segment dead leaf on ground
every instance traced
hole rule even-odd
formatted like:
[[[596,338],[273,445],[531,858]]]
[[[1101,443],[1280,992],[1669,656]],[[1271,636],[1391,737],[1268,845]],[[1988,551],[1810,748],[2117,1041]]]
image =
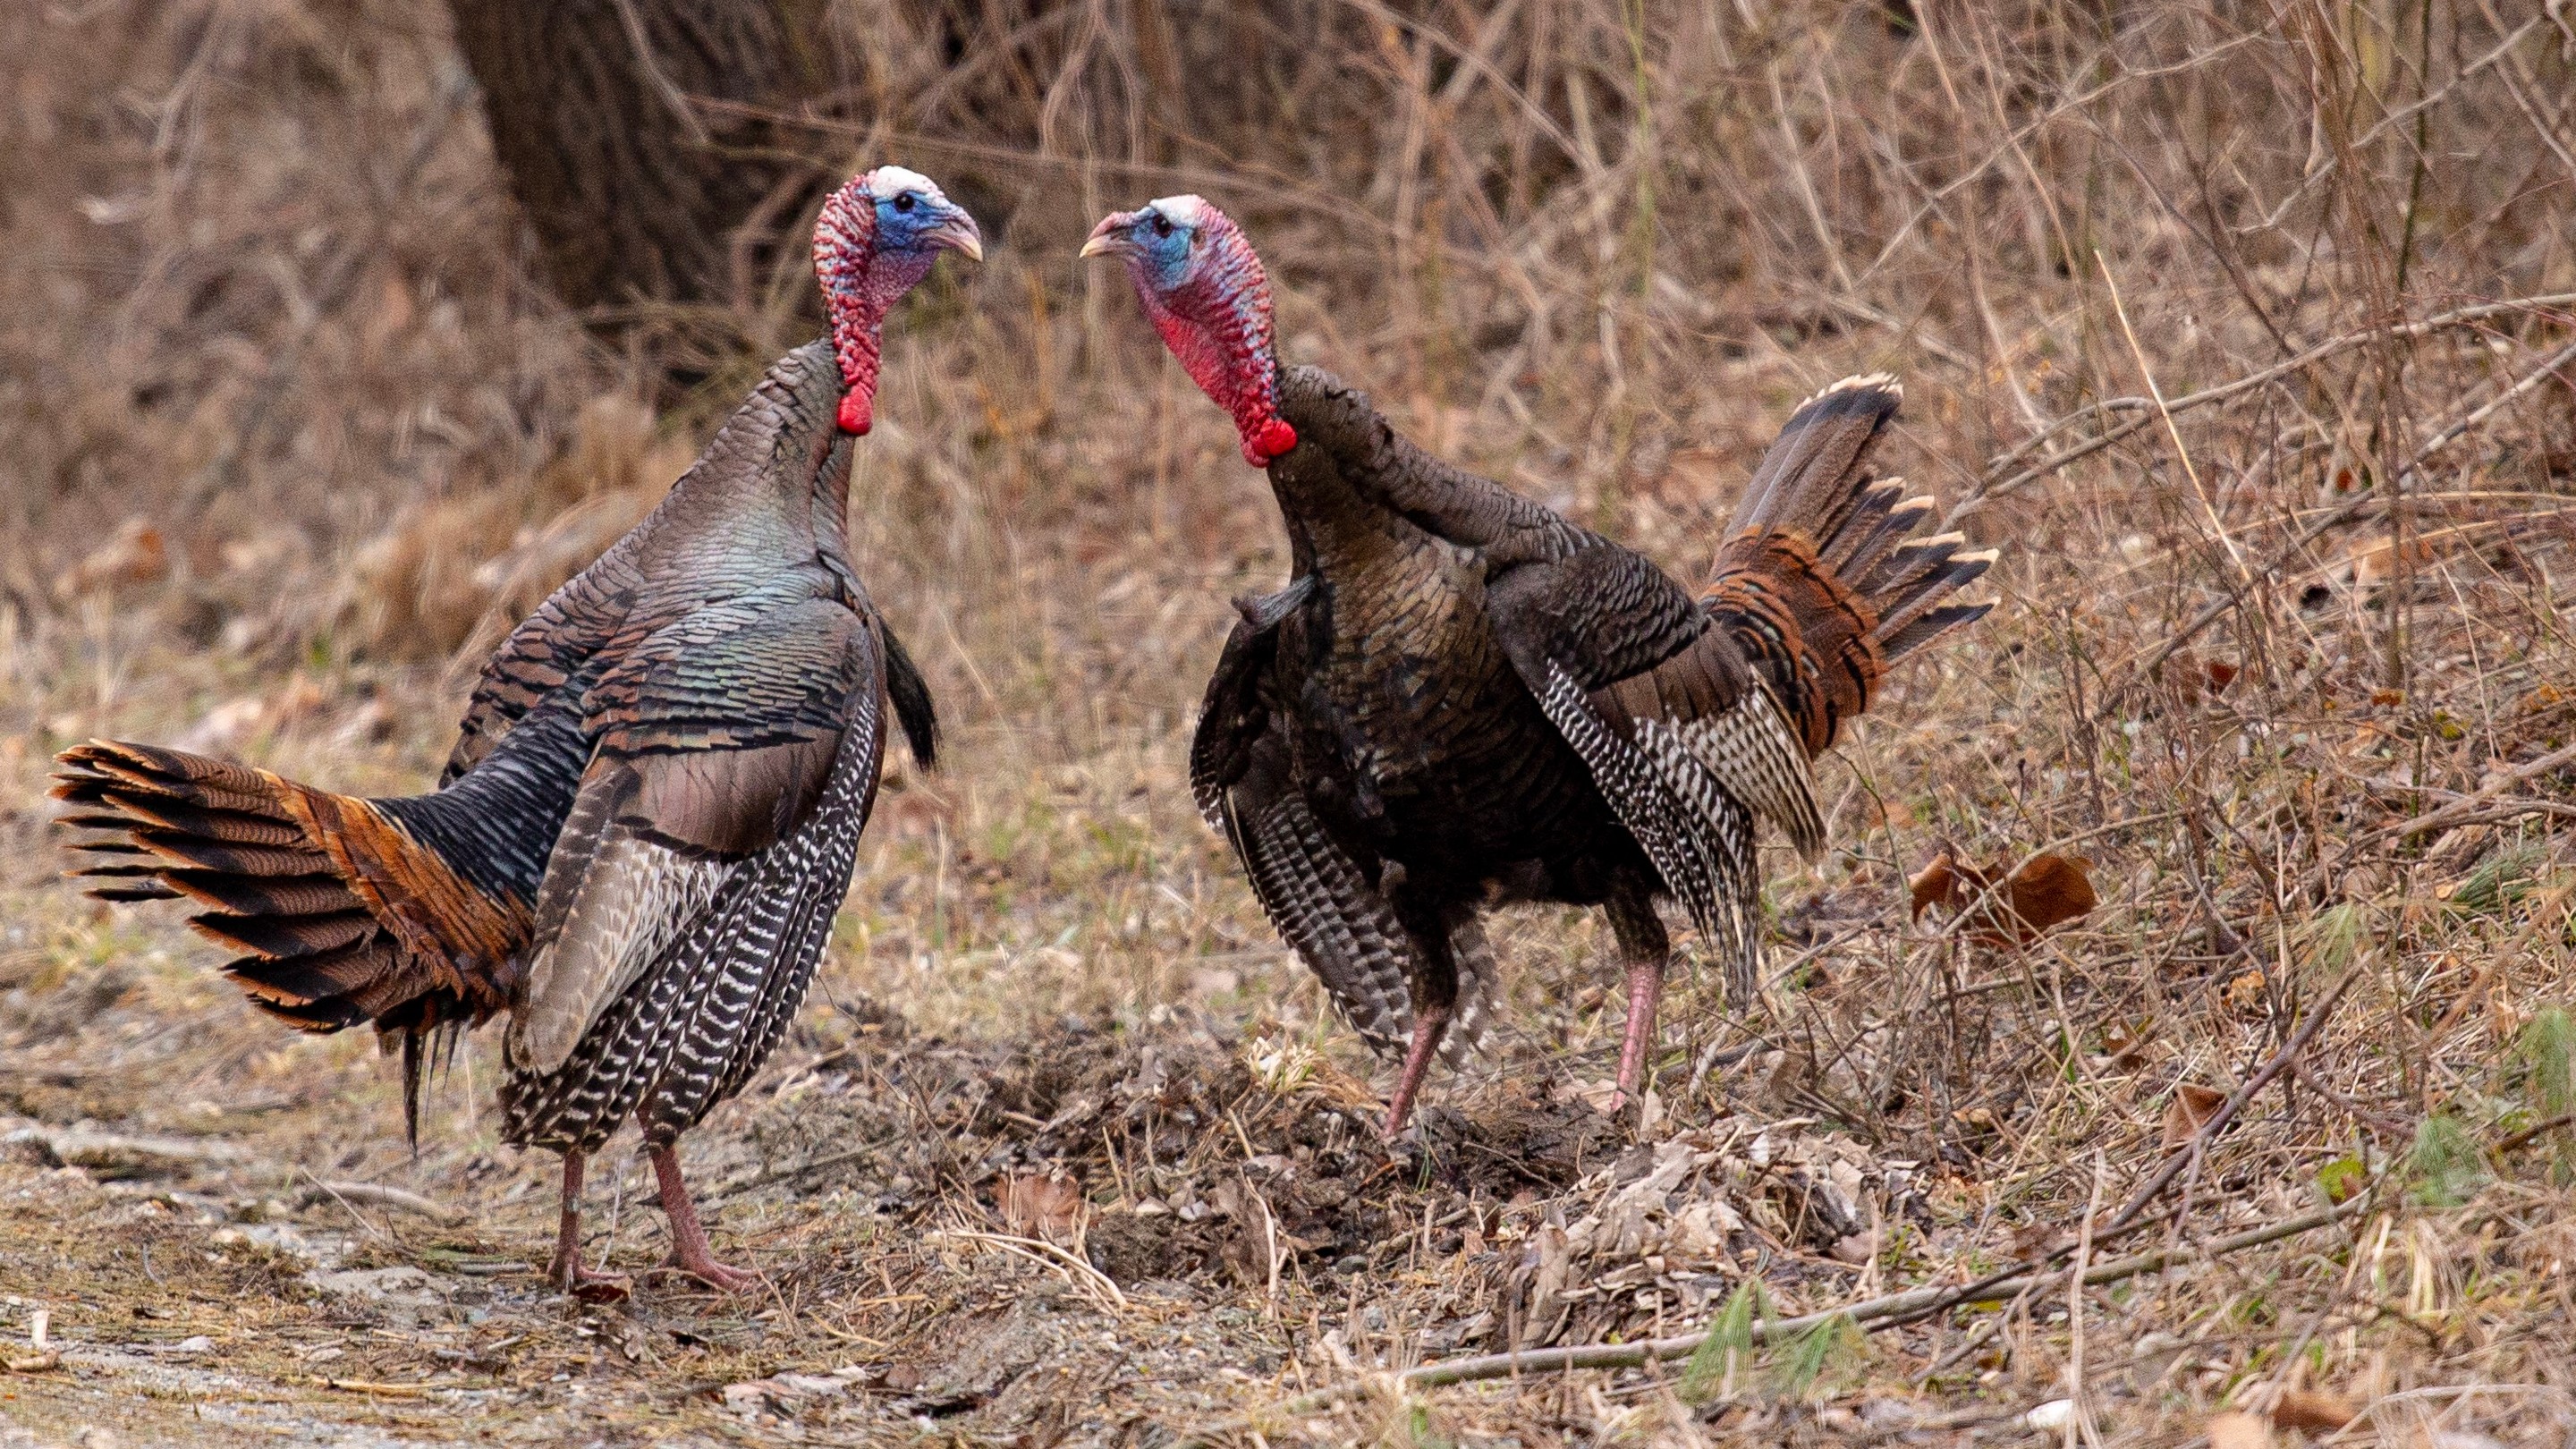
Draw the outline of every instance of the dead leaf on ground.
[[[2311,1389],[2292,1389],[2284,1391],[2272,1412],[2273,1425],[2278,1428],[2331,1432],[2342,1428],[2360,1414],[2360,1407],[2339,1394]]]
[[[146,584],[159,581],[168,573],[168,550],[162,533],[145,518],[130,516],[110,540],[84,557],[60,582],[61,594],[73,598],[96,590]]]
[[[2233,662],[2204,658],[2190,651],[2184,651],[2178,655],[2165,675],[2186,700],[2197,701],[2223,693],[2235,682],[2241,672],[2241,666]]]
[[[2334,583],[2349,588],[2365,590],[2386,585],[2400,570],[2401,557],[2405,568],[2420,568],[2437,562],[2443,553],[2437,542],[2419,534],[2408,537],[2402,556],[2393,538],[2385,537],[2358,539],[2343,559],[2329,569],[2329,576]]]
[[[1070,1172],[1057,1168],[1044,1171],[1026,1170],[1010,1173],[999,1191],[998,1204],[1006,1230],[1018,1236],[1038,1238],[1061,1245],[1074,1241],[1084,1225],[1086,1202],[1079,1180]]]
[[[2121,1071],[2134,1071],[2148,1063],[2156,1051],[2156,1027],[2152,1019],[2141,1018],[2133,1021],[2115,1022],[2104,1030],[2101,1048],[2112,1066]]]
[[[2256,1012],[2263,1007],[2268,980],[2264,972],[2258,969],[2241,973],[2232,978],[2223,989],[2223,1000],[2231,1011],[2241,1014]]]
[[[2161,1150],[2168,1153],[2188,1143],[2215,1114],[2227,1099],[2228,1094],[2188,1082],[2177,1084],[2174,1096],[2164,1115],[2161,1136]]]
[[[2230,1411],[2210,1416],[2204,1427],[2211,1449],[2270,1449],[2274,1442],[2270,1429],[2261,1418],[2249,1413]]]
[[[2080,857],[2041,853],[2025,861],[1997,886],[1997,873],[1963,862],[1946,847],[1909,881],[1913,919],[1934,904],[1953,912],[1967,911],[1963,924],[1971,939],[1994,947],[2025,944],[2051,928],[2089,913],[2099,902],[2089,879],[2089,862]]]

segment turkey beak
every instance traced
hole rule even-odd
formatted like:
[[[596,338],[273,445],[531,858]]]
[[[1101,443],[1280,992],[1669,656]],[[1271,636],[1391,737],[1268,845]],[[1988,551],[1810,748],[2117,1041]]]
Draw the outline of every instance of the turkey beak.
[[[938,224],[923,233],[924,239],[934,246],[952,249],[971,261],[981,263],[983,255],[979,228],[971,216],[961,209],[953,209]]]
[[[1126,234],[1135,214],[1121,212],[1104,217],[1094,229],[1079,252],[1081,258],[1090,258],[1108,255],[1126,255],[1135,251],[1135,245]]]

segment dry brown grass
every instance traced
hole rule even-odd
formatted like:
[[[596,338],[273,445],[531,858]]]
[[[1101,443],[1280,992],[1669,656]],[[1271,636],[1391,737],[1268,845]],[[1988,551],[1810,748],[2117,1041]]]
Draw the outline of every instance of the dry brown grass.
[[[0,1376],[0,1408],[50,1443],[96,1421],[152,1442],[312,1416],[404,1441],[495,1434],[1146,1437],[1148,1424],[1306,1442],[1778,1442],[1921,1434],[2159,1443],[2298,1429],[2293,1390],[2342,1396],[2392,1445],[2556,1441],[2572,1424],[2565,1134],[2504,1146],[2566,1110],[2576,797],[2560,764],[2576,699],[2563,589],[2576,476],[2576,28],[2533,3],[1690,7],[1638,3],[852,6],[840,17],[862,78],[804,128],[822,165],[900,156],[1009,220],[988,266],[943,276],[906,310],[853,497],[859,558],[953,721],[952,764],[888,792],[818,1001],[767,1079],[691,1144],[781,1298],[752,1309],[652,1289],[630,1313],[575,1314],[460,1253],[532,1259],[547,1228],[545,1165],[497,1150],[471,1059],[439,1091],[432,1146],[406,1160],[387,1074],[358,1041],[283,1042],[242,1009],[168,920],[93,912],[52,884],[36,796],[48,752],[86,733],[198,739],[342,789],[417,789],[462,694],[451,652],[533,598],[651,499],[761,361],[755,350],[658,421],[637,414],[638,364],[601,351],[529,286],[434,7],[405,0],[144,5],[49,6],[0,61],[0,409],[11,443],[0,485],[0,758],[10,778],[0,1104],[29,1123],[228,1139],[254,1163],[5,1169],[7,1334],[47,1303],[77,1375]],[[1514,1032],[1489,1066],[1436,1085],[1428,1165],[1380,1173],[1353,1137],[1368,1072],[1187,806],[1179,757],[1231,594],[1284,568],[1269,501],[1105,272],[1070,257],[1099,210],[1188,187],[1243,217],[1279,273],[1287,348],[1363,382],[1419,437],[1694,574],[1744,471],[1795,398],[1838,374],[1891,367],[1911,389],[1896,463],[2006,552],[1995,615],[1915,666],[1824,772],[1839,851],[1813,872],[1778,858],[1776,982],[1749,1016],[1720,1011],[1713,976],[1683,981],[1642,1157],[1584,1108],[1619,1028],[1593,922],[1536,911],[1506,921]],[[2303,1212],[2350,1159],[2377,1198],[2349,1225],[2083,1295],[2059,1286],[1888,1332],[1746,1350],[1732,1375],[1585,1373],[1418,1392],[1376,1374],[1430,1357],[1684,1331],[1756,1280],[1776,1312],[1809,1311],[2078,1244],[2221,1093],[2244,1081],[2348,972],[2332,1021],[2178,1185],[2155,1239],[2186,1242]],[[2046,847],[2089,858],[2100,908],[2027,950],[1999,953],[1906,918],[1903,879],[1940,851],[1997,866]],[[1010,1173],[1052,1161],[1077,1173],[1123,1306],[1070,1267],[938,1228],[1000,1233]],[[235,1213],[345,1236],[357,1267],[423,1265],[452,1300],[429,1309],[313,1294],[298,1260],[215,1239]],[[475,1211],[462,1232],[304,1195],[309,1176],[398,1182]],[[790,340],[795,274],[727,326],[765,346]],[[864,1392],[693,1390],[850,1363]],[[2082,1380],[2086,1418],[2042,1432],[2018,1418]],[[402,1393],[317,1388],[337,1348]],[[207,1334],[214,1366],[121,1349]],[[1295,1418],[1271,1406],[1334,1383],[1363,1391]],[[624,1215],[608,1246],[640,1261],[658,1231]],[[972,63],[942,62],[943,13]]]

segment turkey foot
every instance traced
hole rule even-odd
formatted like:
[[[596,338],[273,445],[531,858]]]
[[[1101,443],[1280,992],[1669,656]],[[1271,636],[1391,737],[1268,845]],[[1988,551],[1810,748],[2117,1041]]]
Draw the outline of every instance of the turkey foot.
[[[758,1274],[724,1264],[715,1258],[684,1181],[673,1144],[655,1145],[648,1152],[657,1178],[661,1202],[672,1233],[672,1250],[662,1266],[684,1272],[725,1293],[741,1292],[759,1285]]]
[[[1407,1056],[1394,1094],[1389,1105],[1387,1120],[1382,1135],[1389,1142],[1395,1142],[1404,1131],[1420,1086],[1453,1014],[1453,1008],[1446,1004],[1424,1006],[1418,1010]]]
[[[1648,959],[1632,960],[1627,968],[1628,1010],[1611,1110],[1616,1116],[1637,1097],[1656,1032],[1657,1010],[1664,977],[1664,959],[1660,954]]]
[[[584,1155],[569,1151],[565,1155],[558,1238],[555,1250],[546,1270],[547,1280],[557,1288],[588,1302],[609,1302],[623,1299],[631,1293],[631,1282],[623,1275],[584,1268],[580,1262],[580,1201],[584,1172]]]

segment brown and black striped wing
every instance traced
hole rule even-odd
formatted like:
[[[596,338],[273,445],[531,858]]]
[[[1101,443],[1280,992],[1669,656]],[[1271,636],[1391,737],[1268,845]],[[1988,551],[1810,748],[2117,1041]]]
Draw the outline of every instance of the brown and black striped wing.
[[[811,596],[741,601],[705,607],[654,634],[599,681],[585,700],[597,746],[538,893],[526,981],[506,1045],[514,1071],[544,1075],[562,1066],[605,1007],[691,932],[744,862],[794,832],[820,801],[848,729],[878,730],[883,713],[872,706],[884,687],[883,651],[872,626],[838,599]],[[871,768],[881,746],[864,740]],[[870,708],[851,708],[863,690]]]
[[[442,788],[460,779],[492,753],[500,741],[547,698],[571,682],[605,650],[613,656],[633,593],[632,533],[586,569],[562,585],[508,635],[483,666],[440,780]]]

